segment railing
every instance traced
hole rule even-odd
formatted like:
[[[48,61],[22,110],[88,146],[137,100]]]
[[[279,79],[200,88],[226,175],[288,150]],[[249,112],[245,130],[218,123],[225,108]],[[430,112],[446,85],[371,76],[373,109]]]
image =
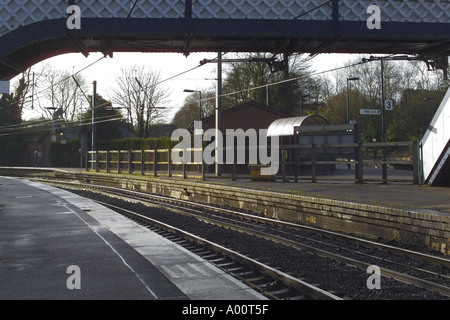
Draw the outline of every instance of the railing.
[[[201,177],[205,181],[205,165],[204,161],[198,162],[180,162],[172,161],[171,152],[183,152],[185,149],[152,149],[150,150],[122,150],[100,151],[88,151],[89,157],[86,163],[86,171],[93,170],[97,172],[103,172],[110,173],[110,172],[135,174],[137,173],[144,175],[151,172],[153,176],[164,175],[169,177],[176,176],[181,176],[185,179],[188,178],[188,174],[190,167],[195,166],[200,170],[201,175],[189,174],[190,177]],[[196,151],[201,151],[203,155],[203,149],[199,148],[186,148],[186,151],[192,153]],[[182,174],[175,173],[181,171]]]
[[[350,171],[354,167],[354,182],[363,184],[365,180],[363,167],[371,167],[375,163],[379,165],[400,165],[412,167],[412,183],[421,184],[421,162],[418,142],[413,142],[388,142],[332,144],[284,145],[279,146],[280,154],[279,170],[277,176],[285,182],[292,180],[298,182],[301,177],[310,176],[310,182],[317,182],[318,170],[324,165],[334,168],[338,165],[346,165]],[[86,170],[109,173],[113,172],[146,175],[191,178],[199,178],[206,180],[206,165],[203,159],[204,148],[187,148],[188,158],[193,160],[195,152],[201,152],[202,157],[201,161],[172,161],[171,152],[178,152],[184,156],[183,149],[120,150],[88,152],[86,163]],[[395,148],[397,147],[412,147],[412,156],[406,158],[370,159],[363,159],[364,149],[372,149],[375,155],[375,150],[385,148]],[[231,179],[237,180],[237,166],[252,168],[257,168],[261,165],[254,165],[248,164],[228,164]],[[347,148],[347,152],[342,154],[336,153],[327,153],[327,150],[334,150]],[[349,156],[348,148],[352,149],[353,153]],[[348,180],[348,176],[345,178],[339,177],[337,179]]]

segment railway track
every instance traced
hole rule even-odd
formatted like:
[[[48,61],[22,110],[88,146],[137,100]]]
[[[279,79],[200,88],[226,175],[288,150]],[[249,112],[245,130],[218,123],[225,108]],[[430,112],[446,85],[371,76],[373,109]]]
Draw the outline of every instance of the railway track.
[[[97,201],[98,203],[117,211],[157,233],[195,253],[216,266],[241,280],[271,299],[290,299],[299,300],[301,299],[340,300],[340,298],[332,294],[264,264],[234,251],[180,229],[150,218],[137,213],[105,202]]]
[[[291,256],[304,255],[338,263],[345,269],[359,269],[360,275],[369,276],[363,272],[371,265],[379,265],[383,279],[392,279],[400,287],[406,285],[407,289],[399,289],[408,292],[413,286],[415,291],[419,288],[426,291],[428,296],[437,295],[436,298],[450,298],[450,261],[444,258],[395,247],[297,224],[247,214],[233,210],[198,204],[192,202],[111,187],[87,185],[84,187],[108,197],[114,196],[117,200],[106,198],[109,207],[114,202],[121,203],[125,202],[143,211],[149,206],[155,209],[165,210],[209,226],[235,232],[286,248]],[[308,284],[302,280],[293,287],[289,287],[291,281],[302,276],[296,269],[295,261],[291,261],[291,267],[287,267],[283,261],[284,280],[273,274],[279,267],[269,267],[269,271],[255,276],[250,275],[262,266],[254,267],[262,263],[256,260],[265,260],[264,255],[257,255],[253,252],[231,254],[229,251],[226,255],[222,251],[227,248],[222,244],[219,249],[212,249],[212,242],[204,239],[199,242],[208,242],[207,249],[193,248],[197,251],[206,250],[206,257],[212,256],[219,267],[224,268],[229,265],[233,274],[253,287],[255,279],[263,283],[258,289],[271,298],[338,298],[334,293],[338,289],[319,290],[320,294],[315,294],[303,291]],[[249,255],[256,255],[252,263],[247,262],[237,267],[238,257],[242,258]],[[179,243],[185,242],[192,247],[194,240],[183,235]],[[360,298],[351,295],[343,290],[344,298]],[[65,188],[75,188],[74,183],[64,183]],[[180,237],[182,230],[178,227],[176,232],[170,231]],[[120,209],[116,206],[116,210],[128,211],[127,216],[134,210]],[[321,281],[319,281],[324,288],[328,286]],[[143,219],[140,214],[138,219]],[[52,181],[41,181],[48,183]],[[244,278],[249,275],[249,279]]]

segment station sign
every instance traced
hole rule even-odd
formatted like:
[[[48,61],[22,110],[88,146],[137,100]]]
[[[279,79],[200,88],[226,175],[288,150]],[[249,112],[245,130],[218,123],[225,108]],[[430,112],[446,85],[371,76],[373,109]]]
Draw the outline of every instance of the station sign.
[[[360,114],[363,115],[381,115],[381,110],[379,109],[360,109]]]
[[[390,111],[394,110],[393,109],[393,101],[391,100],[385,100],[384,102],[384,106],[385,110]]]

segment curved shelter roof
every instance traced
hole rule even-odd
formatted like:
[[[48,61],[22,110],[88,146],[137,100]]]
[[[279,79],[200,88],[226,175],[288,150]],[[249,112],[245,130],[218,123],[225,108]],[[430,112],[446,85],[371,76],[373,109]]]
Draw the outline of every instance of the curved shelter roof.
[[[317,115],[308,115],[310,116],[305,116],[285,118],[274,120],[270,125],[268,129],[267,136],[289,136],[294,134],[294,127],[304,126],[319,125],[327,125],[328,121],[321,116]]]

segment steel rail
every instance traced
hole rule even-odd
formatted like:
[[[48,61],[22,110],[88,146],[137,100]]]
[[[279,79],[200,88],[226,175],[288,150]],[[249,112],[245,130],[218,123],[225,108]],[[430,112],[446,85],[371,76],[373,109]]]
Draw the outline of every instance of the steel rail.
[[[221,254],[246,265],[252,269],[269,276],[280,281],[287,286],[307,294],[318,299],[335,300],[342,300],[342,298],[294,277],[241,254],[210,241],[183,230],[151,218],[145,216],[127,209],[96,200],[96,202],[107,207],[115,209],[126,213],[126,214],[152,225],[170,232],[185,239],[199,244],[208,248],[213,251]]]
[[[155,195],[143,192],[108,186],[88,184],[89,187],[98,187],[121,192],[126,192],[142,196],[141,197],[158,199],[161,201],[168,201],[176,203],[182,203],[187,205],[199,207],[215,211],[234,216],[238,216],[250,220],[275,225],[288,227],[300,230],[306,230],[320,233],[323,235],[346,241],[355,243],[359,245],[383,250],[400,255],[407,256],[416,260],[422,261],[426,261],[430,263],[448,268],[450,264],[450,260],[436,256],[410,250],[359,238],[331,231],[317,228],[296,223],[278,220],[273,219],[240,212],[233,210],[221,208],[210,205],[194,202],[189,200],[177,199],[165,196]],[[63,183],[79,185],[78,183],[64,181]],[[39,180],[52,181],[45,179],[41,179]]]
[[[297,250],[305,250],[323,257],[332,259],[353,265],[366,271],[371,264],[341,255],[333,253],[329,251],[317,248],[291,240],[287,239],[261,231],[256,230],[241,226],[198,215],[199,214],[183,212],[182,210],[160,206],[162,208],[197,219],[198,220],[216,226],[243,233],[287,246]],[[398,272],[387,268],[380,267],[381,274],[386,277],[394,279],[408,284],[415,285],[428,290],[437,292],[450,298],[450,288],[439,284],[422,279],[403,273]],[[144,205],[146,205],[145,201],[134,199]]]
[[[337,237],[347,241],[356,241],[363,245],[381,247],[395,253],[409,256],[448,267],[449,260],[386,245],[382,245],[374,242],[319,229],[307,226],[265,218],[207,205],[201,204],[186,200],[176,199],[113,187],[89,185],[91,187],[103,188],[116,191],[121,193],[126,192],[146,198],[153,198],[162,201],[180,203],[212,210],[261,222],[298,228],[323,233]],[[191,213],[187,213],[179,209],[169,208],[166,206],[156,205],[164,209],[174,211],[190,216],[206,223],[231,229],[242,232],[291,247],[297,250],[307,250],[322,256],[345,262],[363,269],[368,267],[370,264],[332,253],[328,251],[316,248],[290,240],[248,228],[225,222]],[[435,291],[450,297],[450,288],[425,280],[398,272],[385,268],[380,268],[383,275],[397,280],[402,282],[419,286],[425,289]],[[145,205],[149,205],[147,201],[133,199]],[[155,206],[153,202],[151,205]]]

